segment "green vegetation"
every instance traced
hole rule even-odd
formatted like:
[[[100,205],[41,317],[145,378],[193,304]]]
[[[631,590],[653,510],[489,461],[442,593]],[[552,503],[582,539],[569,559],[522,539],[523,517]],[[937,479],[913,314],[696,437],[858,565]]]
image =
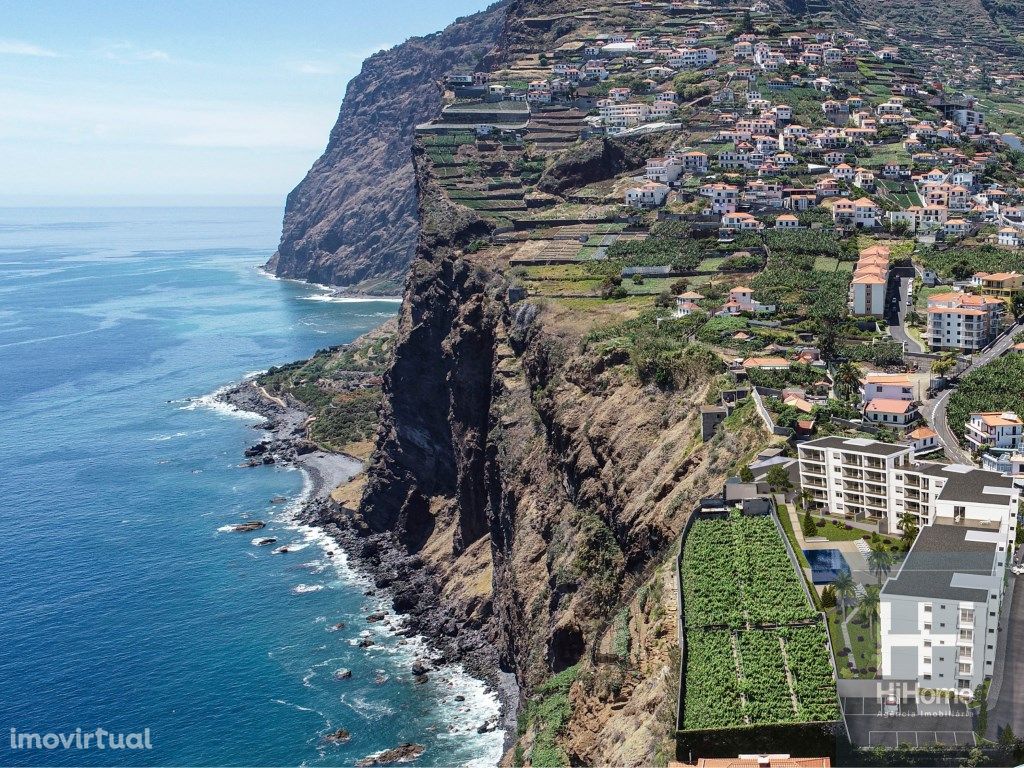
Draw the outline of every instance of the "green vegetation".
[[[1020,414],[1024,413],[1024,387],[1020,386],[1024,378],[1024,354],[1010,353],[968,373],[950,397],[947,412],[948,423],[953,431],[962,439],[966,422],[971,412],[992,411],[1015,411]]]
[[[1024,272],[1024,254],[1018,250],[1010,251],[992,246],[960,246],[941,251],[934,248],[924,249],[921,256],[924,265],[935,270],[940,276],[962,280],[966,279],[979,271],[994,272],[1015,270]]]
[[[691,341],[693,327],[702,320],[696,317],[680,319],[668,319],[663,312],[649,310],[637,318],[591,332],[582,340],[584,350],[590,350],[606,359],[628,363],[642,382],[655,384],[666,389],[682,388],[720,372],[724,367],[719,358],[705,346]]]
[[[825,520],[821,518],[812,516],[815,528],[814,533],[810,535],[826,538],[830,541],[854,541],[862,538],[867,534],[863,531],[852,527],[848,529],[845,524],[839,523],[833,520]]]
[[[394,335],[388,333],[375,333],[354,344],[319,350],[308,360],[275,367],[257,377],[256,383],[274,397],[291,397],[301,402],[310,412],[313,418],[308,431],[308,437],[325,450],[344,452],[354,445],[370,440],[376,432],[381,392],[376,376],[382,373],[390,358]]]
[[[520,735],[530,729],[535,732],[534,742],[530,754],[530,762],[533,766],[549,768],[569,765],[569,758],[557,741],[572,715],[572,707],[569,697],[569,691],[579,674],[579,668],[577,664],[560,672],[538,686],[533,697],[526,703],[520,723]]]
[[[810,619],[814,614],[771,517],[766,516],[752,517],[734,513],[727,519],[698,520],[690,527],[683,558],[683,593],[687,627],[720,626],[738,627],[750,624],[781,624]]]

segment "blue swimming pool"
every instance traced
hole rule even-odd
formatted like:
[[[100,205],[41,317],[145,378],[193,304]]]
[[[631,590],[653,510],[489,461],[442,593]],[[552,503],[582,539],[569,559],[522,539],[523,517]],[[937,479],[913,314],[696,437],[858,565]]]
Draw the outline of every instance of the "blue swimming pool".
[[[803,552],[811,568],[812,574],[812,583],[817,584],[828,584],[833,582],[839,574],[844,572],[848,574],[852,571],[841,551],[837,549],[805,549]]]

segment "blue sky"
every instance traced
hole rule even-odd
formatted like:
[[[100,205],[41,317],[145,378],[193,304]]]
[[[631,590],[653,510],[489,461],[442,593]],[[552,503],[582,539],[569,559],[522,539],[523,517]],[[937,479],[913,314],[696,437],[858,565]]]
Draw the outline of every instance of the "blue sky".
[[[459,16],[484,8],[489,0],[320,0],[234,0],[81,0],[0,0],[0,204],[188,201],[281,203],[324,147],[347,83],[367,55],[413,36],[436,31]]]

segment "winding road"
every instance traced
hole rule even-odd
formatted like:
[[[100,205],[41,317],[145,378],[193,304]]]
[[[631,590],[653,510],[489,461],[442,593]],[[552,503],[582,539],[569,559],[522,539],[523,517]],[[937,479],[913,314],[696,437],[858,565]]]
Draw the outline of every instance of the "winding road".
[[[939,440],[943,445],[947,456],[955,462],[970,465],[974,463],[969,454],[960,447],[959,440],[950,427],[947,416],[948,401],[953,389],[942,391],[938,397],[923,404],[922,411],[934,430],[938,433]],[[960,372],[961,376],[1002,356],[1012,347],[1014,336],[1024,328],[1024,323],[1015,323],[987,349],[969,359],[966,367]]]

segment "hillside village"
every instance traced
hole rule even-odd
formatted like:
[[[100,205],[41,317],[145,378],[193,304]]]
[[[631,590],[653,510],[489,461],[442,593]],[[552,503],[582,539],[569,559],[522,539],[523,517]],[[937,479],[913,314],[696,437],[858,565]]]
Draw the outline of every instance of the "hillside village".
[[[961,51],[891,29],[853,30],[825,14],[794,18],[759,0],[749,7],[675,1],[619,3],[525,20],[551,44],[482,70],[450,72],[442,116],[416,128],[420,166],[454,203],[474,211],[488,226],[465,250],[466,258],[504,272],[512,283],[507,300],[542,305],[573,329],[581,348],[629,366],[644,385],[680,388],[694,362],[717,371],[716,384],[700,412],[703,441],[744,417],[763,427],[763,443],[737,452],[731,480],[690,515],[679,554],[681,669],[676,758],[705,765],[766,749],[761,727],[773,726],[772,752],[797,754],[826,732],[865,750],[994,748],[1004,725],[1024,718],[1023,692],[998,694],[1004,672],[1024,658],[1006,639],[1024,620],[1012,588],[1021,537],[1018,518],[1024,458],[1024,203],[1021,113],[1013,107],[1024,81],[1020,61],[999,51]],[[942,702],[924,724],[909,718],[936,696]],[[757,764],[789,765],[787,754]],[[718,729],[732,729],[723,752]]]

